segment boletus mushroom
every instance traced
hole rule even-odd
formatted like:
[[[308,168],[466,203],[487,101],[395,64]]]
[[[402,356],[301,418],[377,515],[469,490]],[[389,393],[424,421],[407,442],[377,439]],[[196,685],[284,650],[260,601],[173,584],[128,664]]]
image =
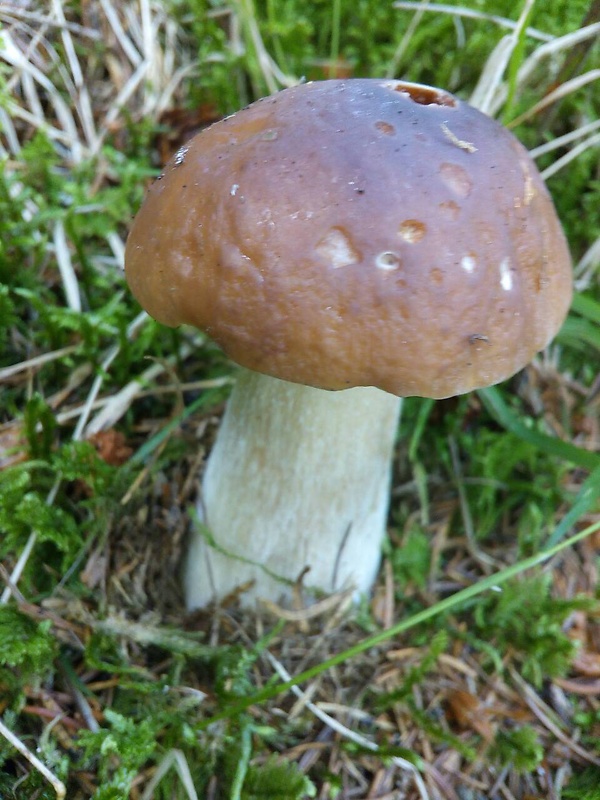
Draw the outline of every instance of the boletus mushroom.
[[[203,330],[242,368],[204,471],[200,509],[215,546],[198,532],[190,546],[184,573],[188,607],[199,607],[253,580],[243,598],[281,598],[302,573],[305,585],[329,592],[349,585],[367,593],[376,576],[388,509],[391,460],[402,396],[445,398],[502,381],[526,365],[557,333],[571,300],[571,263],[565,239],[548,192],[525,148],[504,127],[444,90],[394,80],[354,79],[306,83],[264,99],[204,130],[177,153],[150,190],[132,226],[126,249],[126,277],[135,296],[153,317],[167,325],[191,324]]]

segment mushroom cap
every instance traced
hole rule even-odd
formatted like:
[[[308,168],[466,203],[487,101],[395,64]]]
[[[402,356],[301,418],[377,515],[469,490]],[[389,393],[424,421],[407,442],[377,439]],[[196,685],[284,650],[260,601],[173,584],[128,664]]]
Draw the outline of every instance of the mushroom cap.
[[[177,152],[150,190],[134,222],[126,247],[126,276],[133,293],[151,315],[169,326],[188,322],[209,334],[233,360],[248,368],[286,380],[327,389],[372,385],[399,396],[446,397],[502,381],[523,367],[556,334],[569,308],[572,289],[571,259],[550,196],[526,149],[501,125],[459,99],[439,89],[392,80],[356,79],[309,83],[281,91],[207,128]]]

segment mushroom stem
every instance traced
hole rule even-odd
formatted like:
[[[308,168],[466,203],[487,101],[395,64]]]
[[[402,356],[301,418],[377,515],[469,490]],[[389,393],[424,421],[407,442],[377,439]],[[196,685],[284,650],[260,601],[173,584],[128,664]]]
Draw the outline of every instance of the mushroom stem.
[[[369,592],[377,573],[387,517],[393,449],[402,400],[371,386],[331,392],[244,371],[235,385],[205,471],[200,508],[204,528],[194,533],[184,570],[187,608],[201,607],[252,580],[253,586],[241,596],[244,603],[260,597],[275,601],[290,596],[292,585],[309,566],[302,584],[328,592],[353,586],[359,593]]]

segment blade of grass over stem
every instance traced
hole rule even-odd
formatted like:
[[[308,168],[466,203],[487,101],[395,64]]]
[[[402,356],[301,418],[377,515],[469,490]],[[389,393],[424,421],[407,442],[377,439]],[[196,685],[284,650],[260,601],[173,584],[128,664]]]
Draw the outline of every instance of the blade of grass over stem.
[[[195,530],[205,541],[208,547],[217,552],[242,563],[251,565],[256,568],[261,570],[267,575],[282,585],[294,586],[294,582],[283,577],[270,569],[262,562],[250,559],[238,554],[231,552],[219,545],[208,526],[202,521],[197,513],[192,508],[191,515]]]
[[[441,614],[456,608],[465,602],[489,590],[493,590],[510,579],[546,561],[564,550],[573,546],[600,529],[600,521],[565,540],[536,554],[483,579],[468,587],[459,591],[428,608],[424,609],[391,627],[367,637],[352,647],[345,650],[302,672],[289,680],[270,685],[254,694],[228,706],[211,717],[199,723],[196,729],[204,730],[216,722],[236,716],[251,706],[269,700],[301,683],[312,679],[329,669],[340,664]]]
[[[416,461],[418,448],[428,420],[434,407],[435,403],[434,399],[424,398],[421,402],[416,422],[413,431],[411,435],[408,453],[410,461]]]
[[[214,402],[214,392],[210,391],[203,394],[187,406],[182,412],[172,419],[157,433],[141,446],[137,452],[129,459],[128,464],[131,466],[137,466],[145,461],[165,439],[187,419],[202,408],[210,407]]]
[[[486,409],[499,424],[522,439],[532,444],[545,453],[561,458],[586,469],[593,470],[600,466],[600,456],[592,452],[585,450],[570,443],[547,435],[526,426],[518,419],[504,401],[499,391],[494,387],[488,387],[477,392]]]

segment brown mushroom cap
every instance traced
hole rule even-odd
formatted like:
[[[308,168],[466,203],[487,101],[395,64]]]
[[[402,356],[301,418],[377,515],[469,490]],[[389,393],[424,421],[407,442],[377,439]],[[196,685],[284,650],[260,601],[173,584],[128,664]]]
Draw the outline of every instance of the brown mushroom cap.
[[[307,83],[266,98],[206,129],[175,155],[150,191],[133,225],[126,249],[126,275],[133,293],[152,316],[168,325],[191,324],[207,332],[239,365],[283,379],[328,389],[372,385],[401,396],[447,397],[501,381],[522,368],[558,332],[571,300],[571,263],[565,239],[546,187],[524,147],[498,123],[443,90],[398,81],[357,79]]]

